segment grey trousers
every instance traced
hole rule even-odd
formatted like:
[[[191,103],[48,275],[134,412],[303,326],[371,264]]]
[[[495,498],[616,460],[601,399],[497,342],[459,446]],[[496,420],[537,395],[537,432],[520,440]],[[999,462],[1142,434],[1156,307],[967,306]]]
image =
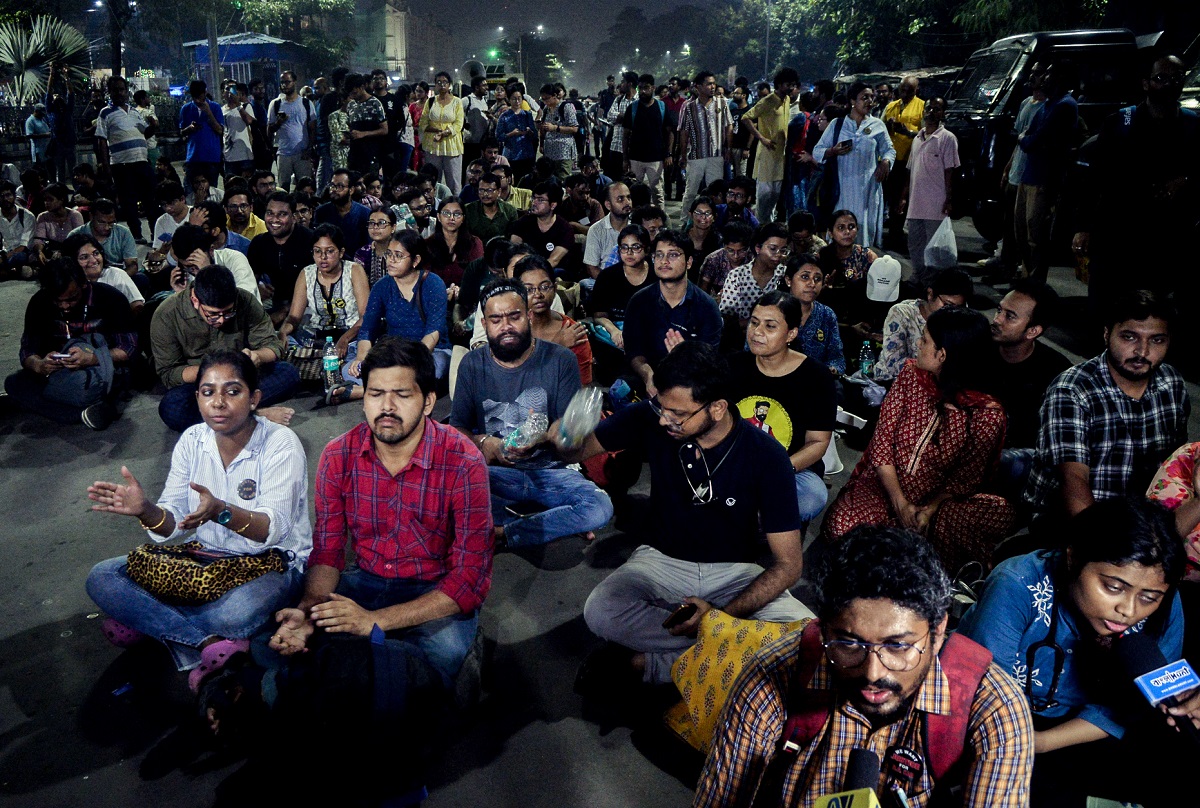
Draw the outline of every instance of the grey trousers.
[[[671,668],[676,659],[696,641],[692,638],[672,635],[661,624],[686,596],[698,597],[722,609],[763,572],[763,568],[753,563],[695,563],[672,558],[649,546],[641,545],[628,560],[595,588],[585,602],[584,617],[589,629],[598,636],[644,654],[646,662],[644,680],[653,683],[671,682]],[[753,615],[755,619],[776,622],[789,622],[815,616],[804,604],[786,591]]]

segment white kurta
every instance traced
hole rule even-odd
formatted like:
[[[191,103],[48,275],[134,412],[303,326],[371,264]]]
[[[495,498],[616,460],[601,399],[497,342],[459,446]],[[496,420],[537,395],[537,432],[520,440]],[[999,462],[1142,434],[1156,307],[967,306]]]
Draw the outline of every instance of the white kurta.
[[[839,197],[836,208],[852,210],[858,218],[858,243],[868,247],[880,245],[884,218],[884,199],[883,186],[873,178],[878,161],[884,158],[891,166],[895,161],[895,150],[883,122],[874,116],[868,116],[859,123],[846,115],[836,142],[849,141],[852,145],[851,153],[838,156]],[[830,122],[813,152],[814,159],[823,163],[827,149],[835,145],[834,136],[837,122]]]

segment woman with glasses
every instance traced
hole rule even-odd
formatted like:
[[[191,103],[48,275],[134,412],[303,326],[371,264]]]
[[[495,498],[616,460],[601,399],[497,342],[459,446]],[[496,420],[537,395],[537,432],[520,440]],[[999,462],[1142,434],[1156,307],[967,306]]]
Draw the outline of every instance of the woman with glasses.
[[[561,345],[573,351],[577,359],[582,385],[592,384],[592,373],[593,357],[590,344],[585,338],[581,343],[577,338],[578,325],[572,318],[552,310],[551,305],[556,295],[556,288],[553,278],[553,269],[547,260],[537,255],[525,256],[517,263],[514,277],[523,284],[528,295],[528,305],[533,338]]]
[[[531,172],[535,161],[538,142],[538,132],[533,113],[524,108],[524,86],[517,83],[512,85],[508,95],[508,108],[499,115],[496,126],[496,138],[503,148],[502,154],[509,162],[515,176],[522,177]]]
[[[987,318],[976,311],[950,306],[932,313],[919,343],[917,357],[904,365],[882,404],[878,424],[863,457],[826,515],[823,531],[827,539],[835,542],[856,526],[864,523],[904,527],[924,534],[937,549],[947,569],[954,573],[970,561],[988,563],[996,544],[1010,533],[1014,519],[1013,507],[1001,496],[984,492],[1001,452],[1007,419],[1001,403],[987,391],[990,384],[988,369],[995,351]]]
[[[437,211],[435,229],[426,241],[430,257],[430,269],[442,279],[451,293],[452,300],[462,279],[464,265],[483,256],[483,245],[480,239],[471,234],[464,221],[465,209],[458,197],[451,197],[442,202]]]
[[[358,336],[369,293],[369,286],[364,268],[357,262],[344,260],[344,242],[341,229],[331,224],[323,224],[314,229],[313,262],[298,277],[293,291],[291,308],[279,330],[279,339],[285,342],[300,327],[304,336],[322,345],[326,336],[333,336],[338,357],[345,357]]]
[[[426,100],[419,124],[425,164],[437,167],[443,181],[455,196],[461,191],[464,113],[462,104],[452,91],[452,78],[444,70],[435,75],[435,93]]]
[[[598,277],[588,304],[594,326],[593,333],[616,348],[624,351],[623,328],[626,308],[630,299],[640,290],[655,283],[656,279],[650,264],[650,237],[645,228],[635,223],[624,227],[618,235],[618,250],[619,262],[602,270]]]
[[[706,196],[699,196],[692,202],[689,212],[689,223],[685,233],[692,241],[694,252],[694,277],[688,278],[694,282],[699,281],[700,269],[707,257],[720,248],[722,243],[715,227],[716,208],[711,199]]]
[[[359,248],[354,256],[354,261],[363,267],[367,273],[368,283],[372,288],[386,273],[385,254],[392,235],[397,225],[396,206],[381,208],[370,213],[367,222],[368,243]]]
[[[1183,741],[1152,715],[1153,727],[1138,727],[1137,714],[1125,696],[1134,694],[1120,661],[1124,645],[1137,635],[1147,635],[1168,662],[1182,658],[1184,617],[1177,587],[1185,569],[1185,552],[1168,511],[1137,496],[1099,501],[1073,518],[1066,534],[1072,537],[1066,550],[1041,551],[1006,559],[989,574],[977,601],[962,618],[958,631],[990,649],[994,660],[1024,689],[1035,722],[1035,756],[1031,794],[1031,806],[1083,805],[1087,796],[1158,805],[1149,795],[1173,780],[1162,758],[1182,749]],[[1115,761],[1120,765],[1096,767],[1098,761]],[[1176,774],[1172,787],[1183,787]]]
[[[884,209],[883,185],[896,158],[896,152],[884,123],[871,114],[874,101],[874,91],[867,83],[859,81],[850,86],[849,96],[852,100],[852,107],[844,117],[826,129],[812,152],[812,159],[825,165],[825,171],[837,171],[839,192],[835,207],[855,211],[859,225],[856,242],[865,246],[879,246],[882,236]]]
[[[740,327],[744,329],[754,306],[762,295],[770,291],[784,288],[786,271],[785,261],[790,254],[789,238],[787,228],[780,223],[773,222],[761,226],[754,236],[752,261],[732,270],[727,276],[720,300],[720,311],[723,316],[737,316]]]
[[[733,220],[721,226],[720,232],[722,247],[709,255],[702,264],[698,285],[704,291],[719,300],[729,273],[734,269],[745,264],[752,254],[751,247],[754,236],[754,228],[747,222],[740,220]]]
[[[381,336],[394,336],[421,342],[433,352],[437,379],[444,378],[449,367],[451,350],[448,336],[446,287],[440,278],[431,271],[427,245],[414,230],[401,230],[391,236],[385,255],[388,277],[371,288],[359,340],[348,355],[343,371],[348,386],[334,390],[333,402],[363,398],[361,367],[374,342]]]

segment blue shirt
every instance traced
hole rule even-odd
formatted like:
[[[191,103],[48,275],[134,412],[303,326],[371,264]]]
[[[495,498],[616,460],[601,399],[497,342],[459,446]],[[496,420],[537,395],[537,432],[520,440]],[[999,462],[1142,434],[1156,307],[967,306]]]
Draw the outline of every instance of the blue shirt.
[[[49,120],[45,117],[40,119],[31,114],[25,121],[25,132],[26,136],[52,134]],[[40,137],[30,139],[31,151],[31,159],[35,162],[44,162],[47,158],[47,151],[52,139]]]
[[[226,231],[226,248],[234,250],[244,255],[248,255],[248,251],[251,240],[237,233],[230,231]]]
[[[1027,134],[1019,140],[1020,148],[1026,153],[1026,162],[1022,178],[1022,184],[1041,186],[1049,185],[1053,187],[1062,182],[1071,163],[1070,151],[1076,143],[1076,130],[1078,123],[1078,106],[1076,100],[1068,93],[1057,99],[1048,100],[1035,114]]]
[[[328,202],[319,206],[314,213],[314,225],[328,223],[333,224],[341,228],[344,238],[346,255],[354,255],[361,246],[367,242],[367,223],[370,213],[370,209],[360,203],[352,202],[349,212],[343,217],[333,202]]]
[[[808,320],[799,330],[798,336],[792,347],[823,365],[834,368],[841,373],[846,372],[846,362],[836,316],[831,308],[819,302],[814,302],[812,312]]]
[[[1036,715],[1052,718],[1082,718],[1117,739],[1124,735],[1124,716],[1107,704],[1092,702],[1081,681],[1084,677],[1076,662],[1081,646],[1092,641],[1081,636],[1070,607],[1064,602],[1059,602],[1056,586],[1065,575],[1061,556],[1040,551],[1004,560],[989,576],[979,600],[962,618],[958,631],[988,648],[999,666],[1011,675],[1027,694],[1047,699],[1053,676],[1053,649],[1041,647],[1031,664],[1027,657],[1029,646],[1046,639],[1056,610],[1058,622],[1054,642],[1063,649],[1063,663],[1053,700],[1059,703],[1043,710],[1031,709]],[[1164,602],[1159,608],[1169,610],[1158,645],[1167,660],[1178,660],[1182,657],[1183,617],[1181,604],[1177,592],[1169,603]],[[1145,620],[1127,630],[1127,634],[1143,630]]]
[[[631,358],[641,356],[653,366],[668,354],[664,341],[668,330],[676,329],[687,339],[700,339],[718,348],[723,324],[717,303],[697,286],[688,281],[684,300],[673,309],[662,296],[660,283],[656,283],[635,293],[626,308],[626,315],[623,331],[626,355]]]
[[[386,324],[386,334],[418,341],[425,336],[436,331],[439,335],[438,348],[449,348],[447,321],[447,300],[445,283],[435,274],[425,271],[423,279],[418,282],[422,312],[418,310],[416,295],[412,301],[405,299],[398,286],[390,276],[386,276],[372,286],[358,338],[375,342]]]
[[[208,119],[196,102],[191,101],[180,109],[179,124],[181,129],[195,123],[199,128],[188,137],[186,162],[200,162],[219,163],[222,159],[222,138],[212,128]],[[220,106],[209,99],[207,103],[218,123],[223,123],[224,115]]]
[[[537,140],[528,134],[522,134],[510,137],[509,134],[515,130],[523,131],[536,128],[532,114],[525,111],[514,111],[510,109],[501,115],[497,121],[495,134],[497,141],[503,146],[503,156],[511,161],[533,159],[536,155]]]

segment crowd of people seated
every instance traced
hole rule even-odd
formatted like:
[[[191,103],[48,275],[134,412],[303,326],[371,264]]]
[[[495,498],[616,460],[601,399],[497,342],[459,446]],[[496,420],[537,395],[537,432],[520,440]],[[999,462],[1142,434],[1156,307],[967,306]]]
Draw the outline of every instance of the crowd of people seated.
[[[802,805],[839,788],[851,748],[870,748],[886,761],[877,785],[923,807],[957,788],[962,805],[1060,805],[1090,795],[1155,804],[1180,781],[1168,768],[1183,748],[1118,686],[1121,650],[1146,633],[1171,662],[1189,646],[1184,617],[1199,613],[1200,512],[1187,387],[1166,359],[1180,313],[1165,294],[1130,283],[1107,301],[1102,353],[1075,365],[1039,339],[1056,313],[1041,246],[990,321],[973,307],[973,280],[957,267],[931,266],[924,245],[950,210],[950,175],[958,155],[938,98],[914,116],[915,78],[880,111],[870,85],[802,87],[787,67],[750,103],[747,82],[726,91],[707,70],[657,89],[654,75],[625,73],[592,103],[549,83],[536,96],[515,80],[493,92],[481,78],[459,99],[447,73],[391,93],[386,73],[333,73],[306,95],[287,70],[270,105],[236,82],[223,87],[224,107],[197,80],[179,121],[188,144],[184,175],[153,181],[147,140],[158,125],[115,76],[97,120],[98,164],[74,167],[74,191],[36,176],[0,185],[1,272],[39,282],[26,310],[18,367],[4,382],[10,403],[64,425],[110,426],[131,394],[160,394],[159,416],[179,436],[159,498],[142,489],[133,460],[87,490],[96,510],[136,518],[152,544],[97,564],[85,583],[113,643],[163,642],[188,681],[214,734],[329,708],[328,688],[350,694],[331,725],[362,728],[383,712],[399,722],[443,705],[477,639],[495,554],[603,530],[628,488],[597,472],[615,458],[649,467],[649,516],[632,555],[590,592],[581,616],[602,644],[584,660],[575,686],[586,696],[674,680],[685,696],[704,677],[687,666],[721,620],[786,626],[790,634],[741,658],[716,701],[695,805],[749,805],[757,792]],[[360,400],[365,421],[322,447],[309,525],[306,452],[288,425],[306,384],[330,406]],[[880,390],[861,459],[831,502],[825,472],[841,405],[865,406],[864,387]],[[605,418],[585,435],[571,434],[571,401],[595,383],[607,390]],[[422,749],[380,798],[420,799]],[[907,210],[913,276],[881,243]],[[328,338],[342,370],[324,389],[311,364]],[[171,564],[208,569],[204,591],[180,593]],[[1200,689],[1170,708],[1171,721],[1200,723]],[[1084,777],[1088,759],[1136,759],[1139,767]],[[673,220],[662,204],[686,170],[685,204]],[[371,759],[412,750],[413,738],[382,738]],[[966,615],[950,611],[973,564]],[[447,424],[430,418],[439,395],[452,398]],[[810,604],[792,594],[804,575],[818,592]],[[806,534],[819,570],[804,571]]]

